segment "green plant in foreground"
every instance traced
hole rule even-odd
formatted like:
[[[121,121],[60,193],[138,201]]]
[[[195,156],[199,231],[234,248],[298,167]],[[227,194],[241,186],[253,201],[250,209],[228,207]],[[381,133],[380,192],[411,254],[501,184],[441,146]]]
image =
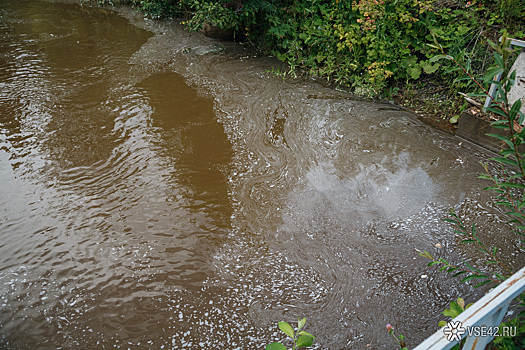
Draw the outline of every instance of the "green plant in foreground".
[[[302,319],[298,318],[297,328],[294,332],[294,328],[286,322],[282,321],[278,322],[278,326],[282,332],[292,339],[292,350],[298,349],[298,348],[311,346],[313,344],[313,340],[317,337],[301,329],[306,325],[306,318]],[[286,346],[277,342],[273,342],[275,343],[268,344],[265,349],[268,350],[287,350]]]
[[[499,165],[499,169],[490,168],[489,163],[482,164],[486,172],[477,178],[493,181],[493,185],[485,188],[496,193],[495,204],[504,209],[514,233],[525,237],[525,153],[518,147],[525,141],[525,129],[521,126],[525,120],[525,115],[520,111],[522,103],[519,99],[511,105],[508,100],[508,95],[515,82],[516,76],[515,71],[507,75],[506,64],[511,52],[510,41],[504,31],[500,45],[489,43],[496,51],[494,55],[496,67],[488,69],[484,78],[485,83],[494,83],[497,90],[492,106],[486,109],[497,116],[498,120],[492,123],[493,127],[504,130],[504,134],[487,134],[504,142],[506,146],[499,154],[499,156],[490,159]],[[432,260],[427,266],[440,266],[440,271],[445,271],[454,277],[463,276],[461,283],[474,280],[480,281],[474,287],[480,287],[490,283],[499,284],[512,275],[513,271],[504,264],[499,256],[497,247],[488,247],[478,238],[475,223],[470,226],[465,225],[460,217],[452,210],[449,218],[444,220],[455,225],[454,233],[464,237],[460,243],[474,243],[487,257],[484,270],[464,260],[462,266],[453,264],[442,258],[436,259],[427,251],[419,252],[419,255]],[[482,90],[482,94],[468,94],[473,97],[489,95],[487,90],[466,70],[451,56],[447,55],[439,44],[435,40],[436,46],[443,53],[430,60],[446,59],[454,61]],[[522,348],[519,342],[523,343],[523,339],[506,337],[495,340],[493,346],[500,349],[515,349]],[[452,302],[450,310],[445,310],[444,315],[454,317],[460,314],[464,309],[464,302],[461,298],[456,302]],[[523,310],[516,319],[511,321],[515,323],[518,328],[523,328]],[[525,305],[523,293],[516,299],[521,305]],[[524,250],[523,244],[525,241],[521,237],[519,250]],[[502,76],[501,82],[493,80],[498,75]],[[494,267],[487,271],[487,266]]]
[[[452,320],[472,305],[474,304],[472,303],[465,306],[465,302],[462,298],[458,298],[457,301],[452,301],[450,304],[450,309],[446,309],[441,313],[445,316],[449,316]],[[408,350],[406,343],[406,339],[401,333],[399,336],[395,336],[394,329],[391,324],[387,324],[386,327],[389,334],[393,336],[395,340],[399,345],[398,350]],[[443,320],[439,322],[439,327],[445,327],[448,322]],[[459,350],[461,347],[460,343],[453,347],[452,350]]]
[[[489,249],[476,235],[476,227],[473,223],[471,228],[467,228],[459,216],[452,209],[449,215],[453,218],[443,220],[454,224],[457,228],[454,233],[465,236],[461,243],[474,243],[479,246],[479,250],[485,253],[489,256],[490,260],[486,261],[486,264],[498,264],[506,271],[506,275],[496,272],[492,272],[492,275],[479,269],[465,261],[463,262],[466,267],[461,267],[450,263],[443,258],[435,259],[428,251],[418,253],[424,257],[432,260],[427,266],[441,265],[440,270],[449,273],[453,273],[452,277],[457,277],[464,274],[469,274],[459,282],[464,283],[473,280],[480,280],[474,287],[479,287],[492,282],[499,284],[512,274],[510,270],[505,265],[497,256],[498,248],[495,246]]]
[[[394,337],[394,338],[399,345],[399,349],[397,350],[408,350],[408,348],[406,345],[405,341],[405,337],[401,334],[398,336],[395,335],[394,330],[394,329],[391,324],[387,324],[386,327],[389,334]]]
[[[461,298],[458,298],[457,301],[452,301],[450,304],[450,309],[446,309],[441,313],[445,316],[447,316],[453,319],[458,316],[464,311],[474,304],[472,303],[465,305],[465,301]],[[443,320],[439,322],[439,327],[444,327],[447,325],[448,321]]]
[[[521,323],[519,317],[516,317],[506,322],[501,323],[499,332],[502,336],[498,337],[494,339],[492,349],[514,350],[525,349],[525,324]],[[511,328],[515,328],[516,330],[515,334],[511,335],[506,335],[503,329],[507,329]]]
[[[472,303],[465,306],[465,302],[462,298],[458,298],[457,301],[452,301],[450,304],[450,308],[443,311],[442,314],[449,317],[453,319],[460,315],[464,311],[474,304]],[[462,339],[458,344],[451,348],[451,350],[458,350],[462,349],[466,339]],[[439,327],[445,327],[448,323],[448,321],[443,320],[439,322]]]

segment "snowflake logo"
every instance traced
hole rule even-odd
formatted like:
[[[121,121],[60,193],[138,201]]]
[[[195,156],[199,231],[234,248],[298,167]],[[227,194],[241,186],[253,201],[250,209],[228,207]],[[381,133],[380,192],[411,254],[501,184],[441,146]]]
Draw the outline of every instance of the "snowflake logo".
[[[443,332],[446,337],[448,341],[452,342],[453,341],[458,341],[458,343],[461,339],[461,336],[466,333],[466,329],[465,329],[460,321],[451,321],[443,328]]]

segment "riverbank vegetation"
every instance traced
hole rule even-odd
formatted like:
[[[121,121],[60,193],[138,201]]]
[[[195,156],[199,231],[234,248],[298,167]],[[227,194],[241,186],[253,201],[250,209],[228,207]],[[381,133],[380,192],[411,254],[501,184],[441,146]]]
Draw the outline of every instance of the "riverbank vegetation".
[[[457,115],[466,105],[458,92],[467,93],[474,92],[476,88],[468,77],[458,76],[458,68],[450,62],[432,62],[431,58],[439,53],[431,45],[436,41],[475,77],[481,78],[487,68],[493,64],[491,50],[486,39],[497,40],[503,29],[507,29],[511,38],[525,39],[525,0],[279,0],[129,0],[139,9],[150,17],[185,17],[184,24],[193,30],[212,27],[230,30],[236,40],[247,42],[266,53],[275,56],[289,65],[289,69],[278,74],[295,76],[301,74],[320,77],[338,85],[349,87],[358,94],[389,99],[431,114]]]

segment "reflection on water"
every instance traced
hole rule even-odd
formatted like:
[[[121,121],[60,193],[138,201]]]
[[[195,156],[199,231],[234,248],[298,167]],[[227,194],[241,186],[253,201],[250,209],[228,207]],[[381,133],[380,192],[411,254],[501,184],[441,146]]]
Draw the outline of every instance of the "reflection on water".
[[[476,223],[488,241],[512,248],[517,242],[501,238],[504,218],[489,204],[475,175],[481,170],[479,162],[488,156],[449,136],[431,130],[415,121],[412,115],[395,106],[365,102],[305,80],[283,82],[265,73],[276,61],[255,55],[238,44],[224,43],[225,51],[217,51],[216,41],[186,32],[175,23],[146,21],[123,8],[120,15],[98,8],[53,2],[5,0],[0,5],[0,347],[11,349],[56,348],[117,348],[260,349],[270,342],[282,339],[275,322],[307,316],[309,331],[318,335],[317,349],[392,348],[384,325],[391,323],[415,345],[435,330],[440,313],[451,300],[461,296],[471,300],[482,293],[449,280],[427,266],[415,249],[428,250],[454,261],[478,259],[479,255],[468,247],[458,246],[442,219],[451,206]],[[523,266],[522,259],[508,254],[510,266]]]

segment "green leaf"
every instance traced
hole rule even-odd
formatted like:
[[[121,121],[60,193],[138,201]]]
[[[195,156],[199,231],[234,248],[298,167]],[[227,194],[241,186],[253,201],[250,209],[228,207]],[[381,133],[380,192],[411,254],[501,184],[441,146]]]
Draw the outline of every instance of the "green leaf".
[[[512,188],[525,188],[525,185],[516,183],[510,183],[504,182],[499,184],[502,187],[507,188],[511,187]],[[507,159],[509,158],[504,158]]]
[[[467,277],[466,277],[460,281],[460,283],[464,283],[474,279],[481,279],[485,278],[486,279],[487,277],[483,275],[471,275]]]
[[[418,254],[424,258],[431,259],[429,260],[434,260],[434,258],[429,252],[425,251],[417,251],[419,252]]]
[[[412,67],[407,69],[408,73],[412,79],[416,80],[419,79],[419,78],[421,74],[421,68],[418,66],[414,67]]]
[[[431,254],[429,252],[425,251],[422,252],[418,250],[418,254],[423,257],[428,258],[432,260],[433,260],[433,258]]]
[[[480,97],[485,98],[487,97],[486,93],[468,93],[467,96],[470,97]]]
[[[467,261],[463,261],[466,266],[473,271],[479,272],[481,274],[483,273],[478,269],[470,265]]]
[[[305,335],[301,335],[297,340],[296,344],[297,346],[297,348],[311,346],[313,343],[313,338],[309,336]]]
[[[515,160],[508,158],[498,157],[494,157],[493,160],[498,162],[500,163],[507,164],[515,166],[518,166],[517,162]]]
[[[463,310],[459,308],[459,307],[455,301],[454,301],[450,303],[450,309],[447,309],[442,312],[443,315],[446,316],[453,318],[457,317]]]
[[[470,81],[472,78],[468,76],[465,77],[457,78],[452,82],[455,83],[463,81]]]
[[[484,281],[479,283],[480,284],[478,284],[473,287],[477,288],[492,282],[492,281],[487,279],[487,280]]]
[[[456,316],[460,314],[464,311],[462,307],[456,302],[455,301],[450,303],[450,310],[455,312],[456,314]]]
[[[499,55],[494,55],[495,61],[498,67],[500,68],[504,67],[504,64],[503,57]]]
[[[479,179],[492,180],[492,178],[487,174],[481,174],[476,177]]]
[[[485,134],[490,137],[496,138],[503,141],[509,145],[509,147],[514,148],[514,146],[511,140],[507,137],[503,135],[495,134]]]
[[[496,76],[503,73],[503,68],[499,67],[495,67],[488,69],[484,77],[484,81],[487,83],[489,82]]]
[[[313,338],[316,339],[316,337],[309,333],[303,330],[297,333],[297,334],[301,335],[305,335]]]
[[[428,64],[423,64],[422,67],[425,73],[429,74],[434,73],[438,69],[440,65],[439,63],[433,65],[426,63]]]
[[[432,63],[439,60],[443,59],[447,59],[449,60],[453,59],[452,56],[441,54],[443,55],[437,55],[433,57],[428,61],[431,63]],[[437,48],[436,46],[429,44],[428,45],[432,47]]]
[[[492,254],[495,255],[497,254],[498,249],[495,245],[492,249]]]
[[[448,317],[455,318],[457,316],[455,312],[452,311],[447,309],[442,312],[443,315]]]
[[[294,331],[292,327],[287,323],[283,321],[279,321],[278,324],[278,325],[282,332],[283,332],[288,336],[293,339],[294,337]]]
[[[446,321],[440,321],[438,325],[440,328],[441,326],[441,328],[446,326],[448,322]]]
[[[507,278],[502,275],[498,273],[494,273],[494,275],[501,281],[503,281]]]
[[[505,126],[506,128],[510,127],[508,125],[508,121],[506,119],[502,119],[502,120],[493,121],[491,124],[491,126],[495,127],[498,126]]]
[[[508,212],[510,213],[506,213],[506,214],[520,218],[525,219],[525,217],[522,213],[518,212]]]
[[[300,319],[298,317],[298,327],[299,329],[303,328],[306,322],[306,318]]]
[[[265,349],[266,350],[287,350],[287,349],[283,344],[275,342],[275,343],[268,344]]]
[[[497,44],[492,41],[493,40],[488,39],[487,41],[490,46],[497,52],[501,52],[501,47]],[[495,54],[494,54],[495,56],[497,55]]]
[[[452,276],[452,277],[456,277],[462,274],[467,273],[467,271],[461,271],[457,273]]]
[[[445,71],[444,73],[447,74],[454,72],[456,72],[460,70],[460,68],[458,67],[453,66],[446,70]]]
[[[486,135],[492,137],[497,138],[499,139],[507,142],[508,141],[512,141],[509,138],[503,135],[497,134],[491,134],[487,133]]]
[[[509,149],[504,150],[500,152],[500,155],[503,156],[514,155],[515,153],[514,145],[512,144],[513,145],[509,145]]]
[[[487,82],[487,83],[492,84],[494,84],[496,87],[496,96],[495,94],[496,100],[498,100],[498,97],[504,97],[502,96],[503,90],[503,85],[501,81],[497,80],[494,79]]]
[[[516,116],[518,112],[521,108],[521,106],[522,104],[520,99],[517,99],[512,106],[510,112],[509,110],[509,115],[511,119],[514,119]]]
[[[501,116],[506,119],[507,118],[507,114],[502,110],[498,107],[489,107],[485,109],[485,110],[496,114]],[[491,125],[495,127],[503,125],[502,124],[502,123],[498,123],[496,124]],[[508,128],[507,124],[506,126],[505,124],[504,128]]]

